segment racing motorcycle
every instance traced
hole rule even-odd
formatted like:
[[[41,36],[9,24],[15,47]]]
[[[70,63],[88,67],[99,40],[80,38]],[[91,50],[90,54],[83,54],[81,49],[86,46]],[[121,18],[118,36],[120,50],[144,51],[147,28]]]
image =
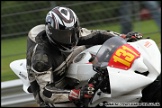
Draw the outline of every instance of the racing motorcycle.
[[[161,54],[159,49],[155,41],[149,38],[141,39],[137,41],[132,42],[128,42],[124,39],[120,37],[116,36],[109,39],[102,45],[98,45],[90,47],[81,52],[76,56],[74,58],[72,63],[69,67],[67,72],[66,77],[72,79],[76,79],[78,83],[75,88],[81,87],[87,83],[93,83],[95,86],[95,91],[92,98],[88,100],[88,104],[87,102],[85,106],[92,107],[101,106],[105,106],[109,107],[114,106],[138,106],[142,105],[146,106],[146,103],[141,103],[143,96],[143,91],[148,88],[148,86],[155,82],[161,73]],[[17,76],[22,80],[23,84],[23,90],[27,93],[31,93],[30,88],[30,84],[28,78],[26,67],[26,59],[20,59],[14,61],[10,63],[10,67]],[[159,106],[159,103],[150,103],[158,106]],[[161,90],[158,91],[161,93]]]

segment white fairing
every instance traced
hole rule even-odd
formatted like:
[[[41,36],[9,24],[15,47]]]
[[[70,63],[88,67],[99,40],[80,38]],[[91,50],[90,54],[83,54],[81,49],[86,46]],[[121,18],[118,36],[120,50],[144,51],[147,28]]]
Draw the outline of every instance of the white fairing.
[[[159,50],[155,42],[149,39],[144,39],[136,42],[130,42],[129,44],[136,48],[141,54],[141,56],[134,61],[131,68],[127,70],[119,69],[120,68],[107,67],[109,72],[110,83],[111,89],[111,94],[107,94],[103,93],[100,97],[96,95],[95,96],[92,102],[93,103],[88,106],[94,106],[98,104],[104,100],[105,102],[105,97],[108,102],[138,102],[142,96],[141,90],[142,91],[144,87],[153,82],[161,72],[161,55]],[[90,61],[87,61],[91,58],[90,54],[92,51],[94,55],[100,47],[101,46],[95,46],[95,48],[90,48],[84,51],[85,55],[83,56],[81,60],[75,63],[75,61],[70,67],[67,76],[68,77],[70,77],[78,79],[79,81],[83,81],[87,80],[93,76],[96,72],[93,71],[92,66],[91,64],[86,64]],[[135,71],[142,73],[149,71],[148,77],[140,74],[135,73]],[[78,56],[73,60],[76,61],[75,60]]]
[[[159,49],[158,48],[158,47],[154,41],[150,39],[141,39],[143,40],[138,40],[140,41],[129,43],[133,46],[140,52],[141,52],[141,56],[142,54],[144,64],[145,64],[150,72],[151,73],[147,76],[154,81],[157,76],[158,75],[161,73],[161,54]]]
[[[136,59],[135,60],[132,65],[128,70],[121,69],[108,66],[107,69],[108,69],[110,82],[111,94],[107,94],[103,93],[99,96],[96,93],[93,99],[91,104],[88,105],[90,106],[94,106],[105,100],[109,102],[138,102],[142,96],[141,92],[147,85],[152,83],[157,77],[161,72],[161,54],[159,49],[154,41],[150,39],[141,39],[141,40],[134,42],[130,42],[129,44],[134,47],[134,48],[140,52],[140,57]],[[92,55],[91,54],[95,55],[101,46],[102,45],[98,45],[89,48],[85,50],[79,54],[75,57],[67,72],[67,77],[69,77],[77,79],[81,82],[87,81],[96,73],[92,68],[92,64],[88,62]],[[15,73],[23,82],[24,86],[23,87],[24,91],[27,92],[24,88],[28,88],[29,84],[29,81],[27,76],[26,65],[26,61],[27,60],[23,59],[21,60],[17,60],[13,61],[10,65],[11,68]],[[142,73],[149,71],[147,72],[149,72],[147,76],[139,74]],[[22,77],[22,75],[20,75],[20,72],[25,76],[27,77]],[[135,73],[135,71],[137,71],[140,73]],[[100,88],[99,90],[97,92],[100,92]]]
[[[21,60],[16,60],[10,63],[10,67],[15,74],[22,80],[23,84],[23,90],[27,93],[29,93],[28,89],[30,85],[30,82],[29,81],[27,72],[26,67],[26,59],[19,59]]]
[[[75,57],[72,64],[70,65],[67,74],[68,72],[67,77],[69,77],[74,78],[79,80],[80,81],[86,81],[90,78],[96,73],[92,68],[92,64],[89,63],[89,59],[91,58],[91,54],[95,55],[100,47],[102,46],[100,45],[96,46],[94,46],[90,48],[85,50]],[[76,63],[76,59],[80,57],[80,55],[81,55],[83,54],[82,58],[78,61]]]

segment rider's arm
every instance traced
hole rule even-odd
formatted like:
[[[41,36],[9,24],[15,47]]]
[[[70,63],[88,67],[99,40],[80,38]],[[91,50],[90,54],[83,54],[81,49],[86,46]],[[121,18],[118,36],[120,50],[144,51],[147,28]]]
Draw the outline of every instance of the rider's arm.
[[[116,32],[105,30],[89,30],[85,28],[81,28],[80,31],[80,36],[78,45],[93,45],[102,44],[108,39],[111,37],[116,36],[120,36],[120,34]]]
[[[43,54],[37,53],[39,54],[35,54],[32,59],[34,61],[31,61],[31,70],[29,76],[29,78],[34,77],[34,81],[32,83],[31,81],[32,92],[33,90],[34,94],[36,94],[41,97],[37,97],[35,96],[39,104],[40,104],[38,100],[42,100],[44,102],[48,105],[53,104],[57,102],[64,102],[69,101],[68,97],[69,91],[68,91],[61,89],[56,88],[53,79],[53,74],[52,69],[48,60],[49,58],[45,55],[47,54]],[[37,89],[36,87],[37,84]]]
[[[140,39],[142,38],[142,34],[141,34],[137,32],[130,32],[127,34],[120,34],[120,33],[108,30],[89,30],[85,28],[81,28],[80,31],[80,36],[78,45],[93,45],[102,44],[108,39],[114,36],[119,36],[127,40],[128,41],[134,39]]]

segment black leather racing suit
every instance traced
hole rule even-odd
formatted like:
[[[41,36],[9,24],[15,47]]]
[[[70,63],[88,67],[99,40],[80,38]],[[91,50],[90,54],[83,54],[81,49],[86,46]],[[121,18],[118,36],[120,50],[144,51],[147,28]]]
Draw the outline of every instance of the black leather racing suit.
[[[65,73],[66,75],[66,70],[68,66],[72,60],[74,56],[84,49],[84,48],[85,47],[80,45],[95,45],[104,43],[107,39],[114,35],[113,33],[102,30],[88,30],[84,28],[80,28],[80,34],[79,39],[78,46],[80,46],[79,51],[77,50],[73,52],[69,53],[64,53],[59,50],[56,46],[50,44],[50,43],[47,38],[45,31],[45,25],[39,25],[37,26],[32,28],[29,33],[28,35],[27,44],[27,69],[28,75],[31,85],[31,89],[35,98],[35,99],[40,106],[44,106],[45,104],[49,106],[54,106],[54,104],[62,102],[69,102],[68,95],[70,91],[70,90],[64,88],[69,84],[68,79],[66,82]]]

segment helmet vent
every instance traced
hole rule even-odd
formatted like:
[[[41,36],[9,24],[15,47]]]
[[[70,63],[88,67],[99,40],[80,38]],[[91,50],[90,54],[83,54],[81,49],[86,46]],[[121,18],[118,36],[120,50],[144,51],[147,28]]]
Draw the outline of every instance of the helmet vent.
[[[62,9],[61,12],[62,13],[66,15],[67,15],[67,11],[64,9]]]

